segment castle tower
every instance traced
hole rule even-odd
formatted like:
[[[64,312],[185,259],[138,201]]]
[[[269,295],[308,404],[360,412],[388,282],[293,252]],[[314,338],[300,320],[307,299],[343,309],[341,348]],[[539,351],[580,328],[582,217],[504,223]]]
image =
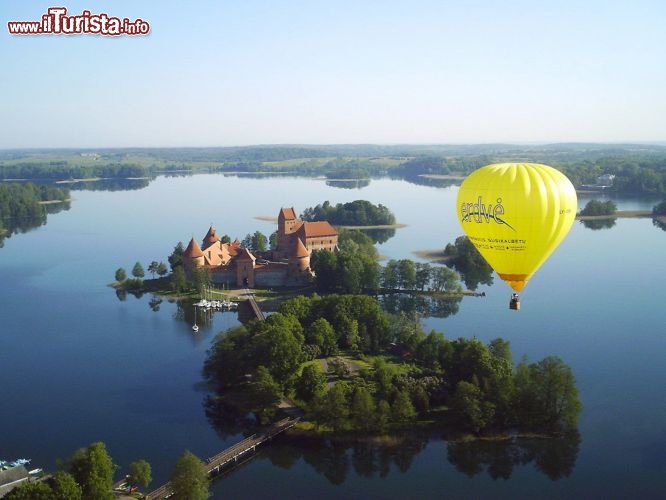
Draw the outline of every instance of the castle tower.
[[[291,236],[300,226],[303,223],[297,218],[293,207],[289,208],[281,208],[278,218],[278,243],[277,248],[281,257],[290,257],[294,242]]]
[[[309,268],[310,264],[310,253],[305,246],[300,238],[296,238],[296,243],[294,251],[292,256],[290,259],[290,267],[293,262],[293,270],[298,273],[304,272]]]
[[[236,256],[237,285],[240,286],[255,287],[255,256],[245,248],[242,248]]]
[[[204,265],[204,254],[201,248],[193,237],[190,241],[183,254],[183,264],[186,274],[191,275],[192,270],[197,267],[200,267]]]
[[[203,249],[205,249],[216,243],[220,241],[220,238],[217,233],[215,228],[211,225],[203,241]]]

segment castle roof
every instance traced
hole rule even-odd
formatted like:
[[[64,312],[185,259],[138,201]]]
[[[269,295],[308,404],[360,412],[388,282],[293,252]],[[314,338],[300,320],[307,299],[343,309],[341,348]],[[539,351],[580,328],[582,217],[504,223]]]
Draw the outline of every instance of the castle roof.
[[[303,240],[304,239],[315,237],[334,236],[338,235],[337,231],[332,227],[328,221],[324,221],[308,222],[307,221],[302,223],[298,230],[298,234],[304,236]]]
[[[196,257],[200,257],[204,255],[199,245],[193,237],[189,243],[183,254],[184,257],[192,258]]]
[[[208,231],[205,237],[204,236],[203,244],[204,248],[205,248],[221,240],[217,233],[215,227],[211,226]]]
[[[236,256],[236,259],[241,260],[250,260],[255,261],[256,259],[252,253],[246,248],[241,248],[243,249],[239,250]]]
[[[294,256],[298,258],[308,257],[310,254],[300,238],[296,238],[296,243],[294,251]]]
[[[278,219],[289,220],[293,220],[297,219],[296,214],[293,207],[287,208],[282,207],[280,211],[278,218]]]

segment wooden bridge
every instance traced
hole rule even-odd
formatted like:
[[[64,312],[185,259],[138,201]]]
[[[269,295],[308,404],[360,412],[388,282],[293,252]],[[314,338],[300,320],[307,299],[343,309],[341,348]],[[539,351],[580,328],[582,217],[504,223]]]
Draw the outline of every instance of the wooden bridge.
[[[289,417],[275,423],[265,431],[263,433],[255,434],[232,446],[212,457],[207,459],[205,466],[210,477],[217,475],[227,466],[234,463],[247,454],[252,453],[256,450],[256,447],[270,440],[277,435],[292,427],[299,421],[298,417]],[[169,482],[145,495],[147,500],[156,500],[170,497],[173,493]]]
[[[258,305],[253,294],[246,289],[245,295],[247,298],[247,300],[240,302],[238,310],[239,320],[243,323],[256,319],[262,321],[266,318]]]

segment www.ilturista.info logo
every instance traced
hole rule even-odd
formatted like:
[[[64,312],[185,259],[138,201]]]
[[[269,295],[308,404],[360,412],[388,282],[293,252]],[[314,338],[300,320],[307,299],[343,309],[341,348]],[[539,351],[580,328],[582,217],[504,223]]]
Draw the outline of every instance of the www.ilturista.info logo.
[[[147,35],[150,31],[150,24],[139,18],[133,21],[127,18],[121,18],[110,16],[105,13],[93,14],[89,10],[85,10],[79,15],[67,15],[67,7],[51,7],[41,17],[41,21],[7,21],[8,32],[13,35],[82,34],[89,34],[109,36],[131,35]]]
[[[514,231],[516,230],[505,220],[501,217],[506,213],[502,202],[502,198],[497,198],[495,205],[491,203],[487,205],[483,203],[482,196],[479,196],[477,201],[473,203],[463,202],[460,207],[461,211],[462,222],[487,223],[493,221],[498,224],[505,225]]]

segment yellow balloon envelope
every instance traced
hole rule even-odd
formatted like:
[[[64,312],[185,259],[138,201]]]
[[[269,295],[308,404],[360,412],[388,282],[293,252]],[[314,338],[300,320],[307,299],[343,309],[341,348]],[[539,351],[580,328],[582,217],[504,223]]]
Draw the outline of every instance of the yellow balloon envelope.
[[[530,278],[561,242],[569,231],[575,218],[577,209],[577,199],[574,187],[564,174],[547,165],[528,163],[504,163],[485,166],[475,171],[466,178],[460,188],[457,199],[457,215],[465,233],[493,269],[517,292],[522,290]]]

